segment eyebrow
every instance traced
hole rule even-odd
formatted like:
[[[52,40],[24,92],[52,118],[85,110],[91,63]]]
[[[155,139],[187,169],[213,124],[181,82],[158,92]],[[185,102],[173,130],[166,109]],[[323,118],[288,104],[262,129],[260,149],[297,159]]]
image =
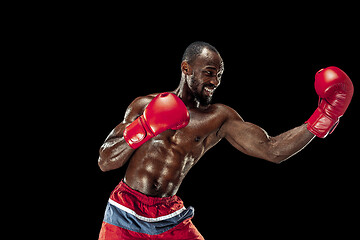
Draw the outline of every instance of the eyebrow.
[[[206,66],[205,68],[213,69],[213,70],[217,71],[217,68],[213,66]]]
[[[220,67],[219,71],[215,66],[209,65],[204,68],[206,69],[210,69],[216,71],[218,73],[225,71],[224,70],[224,69]]]

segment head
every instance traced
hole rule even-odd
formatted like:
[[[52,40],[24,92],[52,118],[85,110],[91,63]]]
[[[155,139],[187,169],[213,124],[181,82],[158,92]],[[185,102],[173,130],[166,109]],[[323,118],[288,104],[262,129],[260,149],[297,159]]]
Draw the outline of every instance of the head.
[[[224,70],[224,66],[223,61],[218,51],[214,47],[207,43],[203,42],[194,42],[188,46],[184,53],[182,60],[181,67],[182,75],[182,79],[188,87],[196,100],[202,105],[206,105],[210,104],[213,95],[215,90],[220,84],[222,75]]]

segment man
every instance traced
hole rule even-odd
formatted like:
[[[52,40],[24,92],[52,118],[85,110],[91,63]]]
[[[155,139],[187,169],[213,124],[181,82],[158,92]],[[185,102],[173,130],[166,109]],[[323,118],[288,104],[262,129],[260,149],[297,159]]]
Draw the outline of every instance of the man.
[[[123,122],[114,128],[100,149],[99,166],[103,172],[119,168],[129,161],[124,178],[111,194],[107,207],[99,239],[204,239],[191,221],[194,211],[192,207],[185,208],[181,199],[175,195],[188,172],[206,152],[221,140],[226,139],[237,149],[245,154],[276,163],[280,163],[300,151],[316,136],[323,138],[334,129],[350,103],[353,92],[353,86],[349,77],[339,68],[329,67],[318,72],[315,77],[315,89],[320,98],[318,107],[306,123],[272,138],[262,128],[243,120],[235,110],[222,104],[210,104],[214,91],[219,87],[224,69],[224,63],[218,51],[212,46],[203,42],[195,42],[188,46],[183,56],[181,67],[182,74],[180,83],[177,89],[169,93],[153,94],[135,99],[127,109]]]

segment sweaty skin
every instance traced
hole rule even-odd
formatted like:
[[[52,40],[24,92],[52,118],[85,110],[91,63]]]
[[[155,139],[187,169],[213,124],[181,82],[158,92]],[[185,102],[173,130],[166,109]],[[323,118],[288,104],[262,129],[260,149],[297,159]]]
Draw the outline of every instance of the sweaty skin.
[[[275,137],[271,137],[261,128],[249,122],[245,122],[235,110],[223,104],[209,104],[214,91],[221,84],[221,77],[224,70],[223,62],[219,54],[204,47],[202,52],[191,64],[185,61],[181,63],[182,77],[178,88],[172,92],[182,99],[190,114],[190,122],[186,127],[178,130],[168,130],[151,139],[135,150],[129,147],[123,137],[124,128],[141,115],[146,107],[157,94],[136,98],[128,107],[123,121],[113,129],[101,147],[98,163],[102,171],[107,171],[119,168],[129,161],[128,167],[125,174],[125,182],[132,188],[149,196],[164,197],[175,195],[188,172],[208,150],[217,144],[220,140],[225,139],[237,149],[245,154],[277,163],[284,161],[304,148],[315,136],[308,131],[305,124],[290,130]]]

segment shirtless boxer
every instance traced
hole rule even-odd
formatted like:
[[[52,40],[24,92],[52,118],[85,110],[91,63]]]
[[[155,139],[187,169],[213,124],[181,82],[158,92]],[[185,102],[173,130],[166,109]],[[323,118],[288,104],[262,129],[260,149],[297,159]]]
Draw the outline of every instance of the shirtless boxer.
[[[222,104],[210,104],[214,92],[221,82],[224,66],[221,56],[213,46],[203,42],[194,42],[186,49],[181,66],[181,80],[177,89],[169,93],[153,94],[136,98],[129,106],[121,123],[114,128],[101,147],[98,163],[102,172],[119,168],[129,161],[124,178],[111,194],[100,233],[99,239],[204,239],[192,223],[193,207],[185,208],[180,198],[175,195],[188,172],[208,150],[217,144],[220,140],[225,139],[237,149],[245,154],[276,163],[280,163],[300,151],[316,136],[323,138],[334,129],[350,103],[353,92],[352,82],[343,71],[335,67],[328,67],[317,72],[315,76],[315,89],[319,97],[319,105],[312,116],[302,125],[272,138],[262,128],[243,120],[235,110]]]

